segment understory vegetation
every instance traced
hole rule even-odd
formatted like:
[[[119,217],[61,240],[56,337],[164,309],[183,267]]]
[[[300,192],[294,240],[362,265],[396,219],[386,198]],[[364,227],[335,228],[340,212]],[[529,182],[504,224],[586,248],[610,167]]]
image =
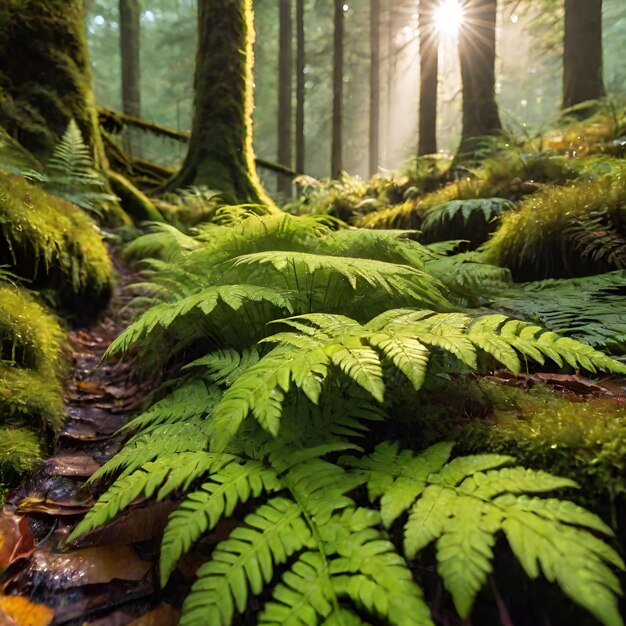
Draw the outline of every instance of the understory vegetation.
[[[100,498],[67,539],[68,545],[151,499],[176,503],[161,538],[158,577],[163,589],[186,585],[181,625],[251,623],[264,624],[436,624],[441,614],[480,615],[484,623],[497,623],[502,599],[516,605],[524,593],[550,600],[525,607],[528,623],[619,625],[626,515],[626,408],[601,385],[626,375],[626,165],[607,149],[623,129],[623,124],[580,145],[574,157],[565,138],[550,145],[492,146],[490,158],[467,170],[438,157],[416,160],[402,174],[362,182],[346,176],[330,183],[300,179],[304,195],[277,214],[256,205],[224,206],[216,191],[196,187],[161,200],[162,213],[173,223],[153,223],[141,231],[121,228],[126,260],[143,272],[133,303],[138,317],[111,345],[105,358],[128,358],[136,371],[160,378],[141,412],[122,428],[126,444],[89,479]],[[63,423],[64,327],[53,311],[86,313],[102,307],[112,291],[112,266],[94,218],[106,218],[97,208],[114,201],[91,167],[79,132],[71,125],[47,168],[38,166],[8,138],[0,140],[0,262],[0,483],[7,484],[34,467]],[[566,394],[573,384],[593,397]],[[190,581],[191,554],[199,567]]]

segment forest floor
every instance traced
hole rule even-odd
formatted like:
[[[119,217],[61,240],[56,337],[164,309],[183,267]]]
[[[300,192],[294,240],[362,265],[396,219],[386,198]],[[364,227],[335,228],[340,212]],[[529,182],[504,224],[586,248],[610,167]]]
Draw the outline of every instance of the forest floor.
[[[0,625],[46,626],[50,624],[117,626],[129,624],[140,626],[177,624],[179,612],[167,605],[155,605],[158,583],[153,575],[159,547],[154,540],[160,537],[172,507],[169,503],[155,503],[121,516],[108,528],[68,547],[64,546],[65,539],[76,522],[94,503],[94,489],[86,480],[119,450],[124,436],[115,434],[131,412],[135,411],[152,385],[150,380],[136,381],[129,361],[100,362],[111,341],[127,326],[129,314],[127,306],[133,297],[132,283],[138,278],[114,255],[119,277],[116,292],[106,313],[89,326],[72,330],[69,341],[71,372],[66,385],[65,403],[67,420],[57,440],[53,453],[29,479],[9,494],[0,519],[0,529],[5,540],[0,546],[0,569],[10,564],[3,577],[3,596],[0,600]]]

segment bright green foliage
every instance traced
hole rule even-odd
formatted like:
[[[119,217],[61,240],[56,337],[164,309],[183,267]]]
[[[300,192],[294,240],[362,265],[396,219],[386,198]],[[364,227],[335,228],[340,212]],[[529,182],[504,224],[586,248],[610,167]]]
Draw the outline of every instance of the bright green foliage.
[[[529,577],[536,578],[542,573],[552,582],[557,582],[572,599],[589,610],[604,624],[622,624],[614,594],[620,593],[620,585],[611,567],[624,570],[624,564],[618,554],[589,531],[612,537],[612,531],[600,518],[570,502],[539,498],[533,495],[577,485],[570,480],[518,467],[499,469],[513,461],[509,456],[483,455],[457,458],[446,464],[450,451],[450,445],[438,444],[418,455],[406,451],[400,452],[395,444],[383,443],[370,457],[346,459],[348,464],[364,472],[371,500],[380,500],[383,521],[387,527],[404,512],[409,513],[404,530],[405,554],[410,559],[432,542],[436,541],[438,569],[461,617],[468,616],[478,591],[483,587],[492,568],[493,549],[497,532],[504,532],[512,550]]]
[[[409,561],[436,540],[440,574],[460,613],[467,616],[490,571],[496,536],[505,534],[515,555],[532,579],[542,572],[608,626],[621,624],[615,608],[619,590],[613,570],[624,567],[615,552],[593,533],[611,535],[600,519],[570,503],[536,496],[574,485],[573,481],[521,468],[503,468],[512,458],[490,454],[449,460],[452,444],[440,444],[419,454],[387,442],[371,449],[395,425],[393,389],[412,399],[432,381],[497,363],[514,372],[548,360],[577,370],[626,372],[626,367],[591,347],[537,326],[501,315],[456,310],[443,293],[449,284],[458,302],[474,274],[493,277],[493,290],[509,287],[507,270],[486,267],[475,255],[446,260],[447,245],[427,249],[400,232],[335,230],[314,218],[251,216],[227,226],[202,226],[192,238],[163,227],[133,244],[133,255],[156,254],[146,288],[159,299],[111,346],[111,354],[139,350],[151,367],[179,368],[171,391],[125,427],[133,436],[93,479],[117,474],[117,478],[70,536],[70,540],[104,525],[140,497],[162,499],[175,492],[182,498],[163,535],[160,566],[161,582],[165,585],[180,559],[199,541],[210,542],[230,528],[229,536],[215,545],[184,603],[181,624],[232,624],[256,596],[258,624],[348,624],[365,622],[425,626],[434,623]],[[407,514],[403,549],[391,542],[390,526]],[[178,357],[165,363],[160,353]]]
[[[588,269],[581,263],[579,250],[566,230],[579,220],[591,217],[598,211],[609,210],[622,216],[626,210],[626,188],[623,183],[624,172],[616,167],[615,172],[589,181],[580,181],[566,187],[547,187],[532,195],[522,202],[518,211],[502,216],[501,225],[485,248],[485,261],[511,268],[514,276],[528,279],[555,278],[575,275]],[[592,269],[599,267],[591,262],[588,267]]]
[[[92,221],[79,209],[64,201],[49,195],[19,177],[0,172],[0,261],[11,264],[14,271],[24,278],[35,281],[36,286],[53,287],[65,299],[77,297],[84,298],[87,303],[100,302],[111,291],[112,267],[101,237]]]

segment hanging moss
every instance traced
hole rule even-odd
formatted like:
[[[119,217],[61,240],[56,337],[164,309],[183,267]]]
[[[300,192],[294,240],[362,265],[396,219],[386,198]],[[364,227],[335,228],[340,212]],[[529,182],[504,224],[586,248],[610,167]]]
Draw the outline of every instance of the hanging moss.
[[[485,261],[511,269],[515,280],[522,281],[579,276],[608,271],[613,268],[600,261],[596,262],[591,258],[582,257],[577,245],[568,235],[566,230],[582,218],[593,216],[597,212],[611,212],[623,216],[616,222],[626,223],[626,167],[616,167],[613,173],[588,181],[579,181],[566,187],[547,187],[528,197],[521,204],[518,211],[504,215],[499,228],[486,246]]]
[[[100,235],[91,219],[79,209],[67,202],[49,195],[17,176],[0,172],[0,263],[10,264],[16,274],[31,281],[34,286],[40,288],[51,288],[56,291],[64,308],[77,308],[79,313],[87,313],[100,307],[110,296],[112,279],[112,266]]]

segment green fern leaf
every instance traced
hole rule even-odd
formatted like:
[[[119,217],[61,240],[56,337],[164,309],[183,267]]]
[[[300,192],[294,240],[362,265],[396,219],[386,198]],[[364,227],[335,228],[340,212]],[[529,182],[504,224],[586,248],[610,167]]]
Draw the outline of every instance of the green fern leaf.
[[[274,472],[258,461],[248,461],[242,465],[238,463],[231,463],[223,467],[218,473],[211,475],[211,481],[202,485],[199,490],[190,493],[175,512],[170,515],[162,540],[160,562],[161,586],[165,585],[180,556],[188,552],[193,543],[204,533],[212,530],[222,518],[231,516],[239,503],[245,502],[251,497],[258,497],[261,493],[279,490],[281,485]]]
[[[302,519],[300,508],[288,500],[281,498],[275,498],[245,517],[246,527],[237,528],[231,532],[230,537],[215,548],[211,560],[199,569],[198,577],[184,603],[180,626],[204,626],[208,623],[217,626],[231,624],[235,611],[242,613],[247,605],[249,593],[256,595],[261,593],[265,585],[271,581],[275,566],[285,562],[289,556],[309,545],[311,537],[310,531]]]
[[[179,487],[187,488],[197,478],[212,469],[217,472],[222,466],[231,461],[233,457],[229,455],[203,452],[189,452],[163,457],[156,461],[147,463],[142,468],[120,478],[101,496],[85,517],[74,529],[67,540],[69,542],[107,523],[139,496],[150,497],[158,492],[158,498],[162,499]]]

